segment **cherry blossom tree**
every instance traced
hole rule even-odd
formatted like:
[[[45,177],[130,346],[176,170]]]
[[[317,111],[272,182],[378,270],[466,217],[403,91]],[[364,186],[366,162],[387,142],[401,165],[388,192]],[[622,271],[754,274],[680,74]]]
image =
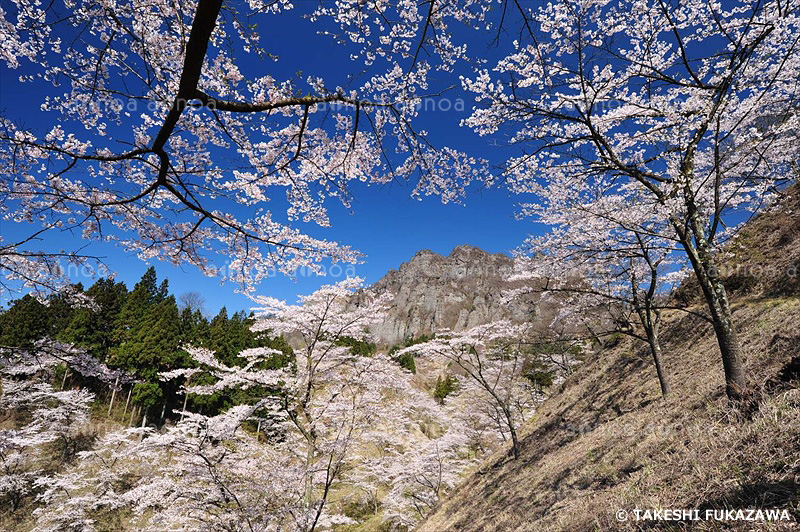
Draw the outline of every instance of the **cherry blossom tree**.
[[[541,236],[531,236],[521,248],[515,279],[547,279],[541,291],[567,297],[561,304],[562,311],[555,317],[553,326],[560,320],[574,321],[597,337],[620,332],[646,342],[653,358],[662,393],[665,397],[671,388],[664,369],[659,334],[662,311],[673,306],[669,304],[669,295],[672,289],[683,277],[673,241],[664,237],[663,222],[653,215],[654,209],[646,203],[635,205],[627,198],[605,192],[593,202],[576,202],[558,211],[541,211],[536,214],[537,219],[546,221],[553,229]],[[528,289],[511,290],[508,297],[516,297]]]
[[[284,336],[294,345],[295,363],[277,370],[267,363],[276,352],[268,347],[243,350],[233,366],[222,363],[210,349],[186,348],[199,366],[164,372],[163,379],[185,378],[201,370],[214,377],[211,382],[186,384],[186,391],[203,395],[230,388],[247,389],[253,404],[240,404],[212,417],[190,412],[158,431],[152,428],[117,428],[98,437],[90,448],[76,449],[75,459],[59,468],[13,477],[41,506],[33,512],[37,530],[106,529],[121,519],[140,530],[212,528],[230,530],[319,530],[358,522],[347,510],[350,503],[365,503],[390,526],[413,527],[472,467],[511,436],[540,396],[524,382],[524,359],[507,346],[518,331],[508,324],[495,324],[441,341],[455,349],[459,340],[468,348],[459,361],[473,376],[461,375],[458,390],[441,404],[433,398],[430,383],[451,360],[446,356],[422,355],[414,375],[385,354],[365,353],[353,346],[369,339],[369,327],[384,318],[387,298],[357,291],[361,280],[348,280],[323,288],[291,305],[269,298],[258,298],[263,307],[253,328]],[[8,367],[18,377],[41,372],[42,365],[33,360]],[[53,393],[86,395],[82,408],[88,411],[89,393],[72,391]],[[60,358],[40,357],[47,367],[55,368]],[[32,386],[34,381],[18,380],[11,385]],[[86,373],[104,374],[102,367]]]
[[[478,462],[478,456],[467,452],[468,444],[467,437],[459,425],[452,424],[442,435],[420,442],[393,460],[385,471],[386,477],[389,481],[389,491],[383,501],[385,508],[385,519],[395,524],[411,528],[427,515],[447,492],[454,489],[465,473]]]
[[[26,381],[17,382],[3,379],[3,395],[0,399],[0,410],[7,414],[25,415],[30,420],[19,428],[0,431],[0,467],[3,473],[0,483],[0,496],[8,502],[12,511],[17,510],[25,497],[35,493],[35,482],[39,476],[43,476],[50,466],[47,445],[53,446],[60,460],[65,461],[72,458],[84,432],[88,430],[88,408],[93,396],[88,392],[80,390],[56,391],[49,384]]]
[[[91,449],[82,453],[76,467],[40,480],[43,489],[39,498],[46,506],[35,512],[38,530],[86,529],[92,530],[107,524],[101,520],[123,510],[132,515],[131,524],[141,530],[192,529],[207,527],[228,530],[280,530],[291,517],[286,513],[302,508],[302,493],[293,489],[301,472],[273,447],[259,443],[253,435],[242,429],[241,425],[252,412],[253,406],[241,405],[212,418],[190,413],[184,420],[160,433],[144,428],[113,431],[106,435]]]
[[[426,381],[441,368],[421,360],[419,369],[415,375],[403,370],[397,381],[399,390],[384,406],[379,423],[374,423],[363,432],[358,446],[354,447],[349,466],[343,471],[342,482],[349,493],[355,492],[354,501],[381,511],[383,522],[393,527],[412,528],[431,511],[438,501],[454,488],[469,470],[501,443],[494,426],[486,430],[489,422],[481,415],[481,435],[489,435],[481,441],[486,446],[476,449],[475,433],[468,419],[475,415],[475,408],[480,405],[474,401],[455,401],[441,404],[433,398]]]
[[[266,395],[256,406],[281,441],[273,446],[281,447],[288,464],[302,472],[300,485],[293,487],[301,496],[302,505],[290,512],[294,527],[304,530],[313,530],[336,515],[327,513],[327,502],[332,488],[339,480],[357,442],[364,431],[380,421],[386,410],[386,397],[402,387],[404,371],[385,355],[363,356],[353,353],[350,341],[369,339],[368,327],[384,317],[386,298],[361,299],[354,305],[355,291],[361,284],[361,279],[349,279],[323,287],[293,306],[269,297],[255,298],[263,306],[252,330],[281,334],[296,342],[294,365],[279,369],[263,369],[262,362],[275,353],[271,348],[246,349],[239,355],[247,362],[242,366],[228,366],[218,361],[210,350],[189,348],[189,353],[217,380],[213,384],[188,386],[190,393],[207,394],[233,387],[244,389],[261,386]],[[173,378],[192,370],[176,370],[165,374],[163,378]]]
[[[145,461],[153,456],[138,453],[137,443],[144,433],[149,433],[150,429],[133,428],[125,430],[113,430],[99,437],[91,449],[78,452],[76,462],[65,470],[51,473],[36,480],[37,500],[44,505],[32,512],[37,521],[34,530],[41,531],[72,530],[97,530],[101,521],[114,511],[131,507],[124,497],[125,490],[131,487],[131,479],[139,479],[154,470],[151,462]]]
[[[264,413],[266,401],[250,405],[238,405],[213,418],[188,412],[183,420],[159,433],[150,428],[119,430],[104,435],[91,449],[80,453],[73,468],[38,479],[39,500],[47,506],[35,511],[37,530],[101,529],[121,513],[138,529],[149,530],[210,528],[232,530],[326,529],[356,522],[342,513],[342,504],[356,493],[373,494],[369,501],[375,510],[382,509],[384,520],[395,525],[413,526],[483,455],[469,451],[470,438],[455,409],[440,406],[413,380],[414,376],[386,358],[376,354],[368,375],[372,387],[383,389],[380,401],[351,405],[360,417],[369,416],[344,440],[338,430],[347,423],[335,403],[326,405],[338,419],[317,418],[317,456],[309,471],[304,437],[284,415],[277,416]],[[337,492],[335,507],[327,504],[317,517],[318,508],[306,502],[309,472],[316,492]],[[244,423],[256,413],[274,424],[264,433],[253,433]],[[264,374],[252,368],[241,373],[247,382],[263,382]],[[339,464],[334,472],[327,467],[332,456]],[[328,487],[328,474],[334,475]],[[327,446],[335,441],[336,449]]]
[[[295,364],[277,370],[263,368],[259,363],[273,354],[268,348],[248,349],[239,355],[245,362],[240,366],[225,366],[209,350],[189,349],[189,353],[217,380],[213,384],[188,386],[188,392],[204,394],[232,387],[246,388],[261,387],[266,396],[251,408],[262,421],[274,459],[296,475],[286,481],[290,485],[276,490],[296,495],[284,510],[273,513],[281,523],[290,518],[292,528],[310,530],[349,520],[328,503],[331,495],[346,486],[349,499],[359,496],[376,511],[383,507],[383,519],[408,526],[424,516],[436,502],[478,459],[501,439],[496,429],[497,420],[486,414],[481,423],[494,426],[492,445],[481,449],[482,454],[470,449],[474,441],[463,410],[470,410],[472,415],[487,402],[464,391],[462,400],[440,406],[415,376],[384,354],[363,355],[354,352],[352,340],[369,340],[369,327],[383,320],[387,298],[356,292],[361,280],[352,279],[322,288],[292,305],[270,298],[256,298],[263,306],[253,329],[283,335],[294,344]],[[174,378],[196,370],[184,369],[166,373],[163,378]],[[496,394],[507,384],[502,383],[492,389]],[[508,397],[506,405],[518,404]]]
[[[42,494],[47,491],[52,472],[62,470],[70,464],[81,461],[85,449],[91,447],[96,437],[96,428],[90,423],[90,406],[96,397],[86,389],[78,388],[66,390],[57,388],[58,383],[54,384],[56,369],[64,366],[87,379],[93,379],[105,384],[132,382],[132,378],[123,372],[108,368],[83,350],[71,345],[44,338],[28,349],[12,348],[0,348],[0,411],[6,428],[0,431],[0,467],[3,473],[0,479],[0,498],[8,502],[8,507],[12,512],[18,510],[26,499],[41,500]]]
[[[9,69],[26,68],[18,82],[52,86],[42,104],[42,131],[22,126],[12,115],[0,117],[0,193],[3,219],[36,224],[30,234],[0,241],[0,267],[8,277],[31,288],[54,289],[67,261],[81,265],[101,260],[81,250],[39,248],[37,241],[56,231],[74,231],[86,240],[114,241],[143,259],[160,258],[176,264],[189,262],[208,275],[220,275],[249,287],[278,270],[289,273],[304,265],[317,272],[321,259],[354,261],[359,255],[349,247],[309,236],[291,226],[297,220],[328,226],[327,197],[349,206],[352,182],[384,183],[394,179],[416,179],[415,194],[441,194],[446,201],[455,198],[473,173],[476,160],[449,148],[435,149],[413,124],[422,98],[435,95],[428,74],[449,69],[465,49],[450,38],[450,24],[480,25],[491,3],[479,0],[434,2],[427,5],[403,0],[376,3],[350,0],[307,10],[284,0],[224,3],[220,0],[154,4],[137,0],[115,5],[89,0],[42,3],[30,0],[14,0],[0,11],[1,60]],[[268,72],[282,70],[255,28],[272,28],[288,18],[309,18],[318,30],[351,49],[355,75],[350,86],[339,86],[313,75],[286,79]],[[283,191],[288,205],[285,216],[264,207],[267,202]],[[247,75],[253,62],[266,66],[264,75]],[[213,266],[214,258],[228,260],[224,269]]]
[[[507,321],[497,321],[457,333],[442,331],[432,340],[400,350],[397,354],[414,353],[421,357],[433,357],[445,361],[463,373],[459,395],[471,397],[468,409],[474,412],[482,406],[488,408],[487,415],[493,420],[498,432],[505,440],[506,434],[511,442],[511,450],[515,459],[519,456],[518,428],[543,398],[525,376],[527,356],[523,349],[525,332],[523,327],[513,325]]]
[[[651,2],[636,0],[561,0],[520,10],[523,30],[513,49],[490,70],[482,70],[472,79],[464,79],[464,86],[475,93],[478,106],[466,123],[482,135],[508,131],[525,152],[508,160],[504,169],[507,183],[516,192],[537,194],[540,208],[553,211],[584,201],[598,191],[636,198],[647,196],[665,230],[657,236],[674,240],[684,252],[703,292],[721,351],[728,398],[741,399],[748,385],[742,367],[742,352],[731,315],[730,304],[717,267],[717,251],[738,221],[770,199],[770,190],[792,175],[798,154],[798,79],[800,75],[798,8],[793,2],[770,0]]]
[[[72,459],[86,439],[91,437],[89,422],[89,407],[94,395],[84,390],[57,390],[52,386],[53,370],[61,361],[46,350],[37,350],[34,355],[30,352],[3,353],[0,401],[0,412],[7,421],[14,421],[10,428],[0,429],[0,498],[6,501],[11,511],[16,511],[25,499],[36,494],[38,479],[46,475],[53,463],[61,464]]]

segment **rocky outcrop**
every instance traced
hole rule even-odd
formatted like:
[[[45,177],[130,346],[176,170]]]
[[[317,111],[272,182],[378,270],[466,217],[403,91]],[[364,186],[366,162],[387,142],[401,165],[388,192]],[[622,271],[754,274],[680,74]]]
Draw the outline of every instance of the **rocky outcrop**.
[[[419,251],[411,260],[392,270],[368,289],[373,292],[394,294],[388,319],[372,330],[382,343],[390,345],[431,333],[443,328],[462,330],[498,319],[510,319],[516,322],[534,321],[543,322],[552,314],[552,309],[540,308],[537,294],[510,303],[503,300],[502,294],[504,290],[521,286],[518,282],[512,283],[507,280],[512,273],[513,261],[508,255],[492,254],[471,246],[458,246],[446,257],[428,250]]]

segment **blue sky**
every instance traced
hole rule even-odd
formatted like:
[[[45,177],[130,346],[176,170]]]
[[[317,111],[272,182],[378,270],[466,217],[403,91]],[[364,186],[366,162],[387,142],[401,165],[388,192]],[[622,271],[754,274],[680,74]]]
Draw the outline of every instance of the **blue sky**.
[[[342,271],[364,277],[368,283],[374,282],[389,269],[397,267],[422,248],[445,254],[459,244],[471,244],[492,252],[506,252],[520,244],[532,227],[531,223],[516,221],[513,217],[515,199],[502,189],[484,189],[477,187],[470,191],[463,205],[452,204],[444,205],[432,196],[421,201],[411,198],[413,183],[394,183],[385,186],[355,187],[352,213],[331,201],[330,206],[331,228],[298,224],[313,236],[333,240],[352,246],[365,254],[364,263],[348,267],[344,264]],[[309,21],[290,15],[271,19],[279,23],[262,30],[264,48],[280,57],[278,62],[250,63],[242,70],[262,74],[266,68],[277,80],[298,74],[321,76],[332,86],[347,83],[345,73],[359,70],[359,65],[350,60],[348,47],[334,45],[329,37],[315,34],[319,28]],[[469,115],[470,99],[457,88],[447,94],[454,101],[462,97],[466,110],[462,112],[452,109],[423,112],[417,126],[429,130],[429,139],[436,145],[453,147],[498,164],[509,152],[459,126],[459,121]],[[38,129],[51,126],[54,117],[43,114],[39,107],[44,95],[53,92],[52,86],[17,82],[17,77],[27,72],[24,67],[13,72],[0,65],[0,114]],[[230,284],[220,285],[218,279],[205,277],[189,265],[179,269],[157,260],[154,264],[160,278],[169,277],[171,291],[177,295],[187,291],[199,291],[205,296],[209,312],[214,313],[223,305],[231,309],[250,308],[251,302]],[[147,268],[147,264],[111,245],[94,243],[87,250],[102,256],[118,278],[131,287]],[[261,284],[259,292],[292,301],[297,294],[308,293],[320,285],[336,280],[333,276],[323,277],[299,275],[295,280],[280,275]],[[59,234],[42,244],[47,248],[84,246],[78,236]],[[0,221],[0,233],[10,238],[27,230],[8,221]],[[490,55],[499,51],[487,49],[476,36],[470,43],[472,51]],[[92,277],[79,273],[72,278],[89,286],[93,281]],[[0,305],[20,295],[3,293]],[[454,73],[447,83],[457,83],[457,75],[468,70]],[[301,10],[314,3],[299,2]],[[332,274],[341,272],[334,268]]]

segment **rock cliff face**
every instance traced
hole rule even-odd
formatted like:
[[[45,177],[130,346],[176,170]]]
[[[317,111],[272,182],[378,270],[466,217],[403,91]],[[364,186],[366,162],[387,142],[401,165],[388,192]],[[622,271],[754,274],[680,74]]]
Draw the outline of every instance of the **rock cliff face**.
[[[398,270],[391,270],[367,290],[379,293],[390,293],[394,295],[389,317],[384,323],[372,330],[383,344],[390,345],[431,333],[443,328],[462,330],[498,319],[510,319],[517,322],[530,321],[544,322],[552,312],[538,306],[538,296],[532,295],[525,300],[508,304],[502,300],[502,290],[521,286],[506,280],[512,272],[512,259],[505,254],[491,254],[471,246],[458,246],[446,257],[428,250],[420,251],[409,261],[401,265]]]

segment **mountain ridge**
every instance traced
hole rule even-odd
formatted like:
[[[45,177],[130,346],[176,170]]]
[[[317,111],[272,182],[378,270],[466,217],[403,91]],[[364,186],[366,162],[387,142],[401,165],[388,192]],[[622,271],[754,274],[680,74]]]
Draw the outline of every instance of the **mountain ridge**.
[[[374,294],[389,293],[393,295],[387,319],[371,330],[382,344],[392,345],[446,328],[458,331],[500,319],[508,319],[514,322],[537,322],[543,325],[555,315],[553,305],[540,302],[540,294],[532,293],[529,297],[511,302],[505,301],[502,294],[505,290],[528,285],[535,289],[536,282],[507,281],[513,270],[513,259],[504,253],[490,253],[470,245],[460,245],[454,247],[448,255],[442,255],[427,249],[420,250],[410,259],[395,269],[391,269],[380,279],[367,288],[366,292]]]

